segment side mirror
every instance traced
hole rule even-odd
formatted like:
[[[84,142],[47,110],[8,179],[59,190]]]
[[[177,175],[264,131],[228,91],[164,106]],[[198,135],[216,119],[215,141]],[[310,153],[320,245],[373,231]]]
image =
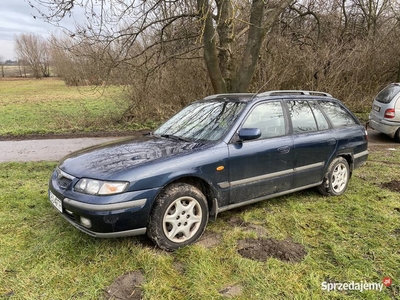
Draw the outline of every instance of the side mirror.
[[[241,128],[238,133],[239,139],[243,141],[247,140],[251,140],[258,139],[261,135],[261,130],[258,128]]]

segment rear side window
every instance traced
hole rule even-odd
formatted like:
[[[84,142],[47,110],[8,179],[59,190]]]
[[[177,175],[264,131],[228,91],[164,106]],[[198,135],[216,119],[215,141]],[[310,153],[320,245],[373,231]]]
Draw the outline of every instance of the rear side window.
[[[306,132],[317,131],[317,125],[313,114],[310,106],[307,101],[289,101],[287,102],[292,122],[293,132],[295,134]]]
[[[400,87],[399,85],[391,84],[378,93],[378,94],[375,99],[378,102],[387,104],[391,102],[394,97],[400,92]]]
[[[330,120],[334,128],[335,127],[339,127],[357,124],[356,120],[349,114],[347,110],[338,103],[335,102],[321,101],[319,103],[323,110],[326,114]]]

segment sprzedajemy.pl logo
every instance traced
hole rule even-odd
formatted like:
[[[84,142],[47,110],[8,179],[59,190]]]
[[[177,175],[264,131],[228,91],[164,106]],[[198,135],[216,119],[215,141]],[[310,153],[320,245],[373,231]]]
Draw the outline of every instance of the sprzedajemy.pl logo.
[[[377,282],[367,282],[363,281],[357,282],[353,281],[347,282],[327,282],[325,281],[321,283],[321,289],[328,292],[333,291],[343,291],[354,290],[362,292],[365,291],[371,290],[382,291],[383,287],[384,286],[389,287],[392,283],[392,279],[389,277],[384,277],[381,283]]]

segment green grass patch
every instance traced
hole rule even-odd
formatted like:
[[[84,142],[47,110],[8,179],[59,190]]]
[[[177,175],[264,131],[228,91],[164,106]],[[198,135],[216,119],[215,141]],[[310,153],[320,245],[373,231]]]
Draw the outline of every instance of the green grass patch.
[[[107,87],[96,87],[92,86],[78,87],[67,87],[62,80],[51,78],[38,80],[32,79],[0,80],[0,135],[5,136],[9,135],[18,136],[34,134],[65,133],[103,131],[126,131],[150,126],[153,124],[138,124],[133,122],[127,123],[120,122],[124,112],[128,105],[123,88],[115,86]]]
[[[220,214],[216,222],[209,223],[206,232],[220,235],[220,244],[210,248],[196,244],[171,253],[166,253],[152,247],[144,236],[110,240],[96,239],[79,232],[59,215],[47,199],[47,183],[55,163],[10,163],[0,164],[0,263],[0,298],[9,299],[102,299],[106,288],[119,276],[131,271],[141,271],[146,279],[142,286],[142,296],[146,299],[225,299],[220,292],[233,284],[242,286],[242,291],[236,299],[398,299],[400,290],[400,198],[398,193],[383,188],[382,184],[400,178],[400,150],[394,151],[381,150],[372,152],[366,166],[355,171],[346,193],[339,197],[323,197],[312,189]],[[248,237],[255,237],[256,233],[230,223],[231,218],[239,218],[245,224],[255,224],[264,228],[267,237],[278,239],[290,239],[305,246],[308,254],[302,262],[290,263],[271,258],[264,262],[244,258],[237,253],[238,240]],[[381,282],[386,275],[393,279],[393,285],[380,291],[322,291],[321,282]]]

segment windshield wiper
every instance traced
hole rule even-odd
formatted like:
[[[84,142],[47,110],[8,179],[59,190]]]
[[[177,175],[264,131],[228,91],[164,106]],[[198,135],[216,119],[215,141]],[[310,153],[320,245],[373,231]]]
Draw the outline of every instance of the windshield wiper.
[[[188,142],[191,142],[191,140],[181,137],[173,135],[167,134],[161,134],[160,137],[161,137],[177,140]]]

